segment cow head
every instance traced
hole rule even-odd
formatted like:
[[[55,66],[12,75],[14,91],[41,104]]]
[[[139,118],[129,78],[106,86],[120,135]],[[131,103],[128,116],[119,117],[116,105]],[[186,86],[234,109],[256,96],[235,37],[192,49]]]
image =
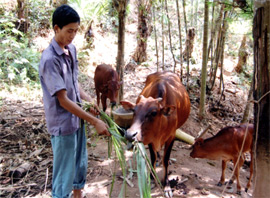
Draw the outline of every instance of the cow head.
[[[203,151],[202,147],[204,143],[204,140],[201,138],[200,138],[196,139],[196,140],[192,147],[192,152],[190,154],[191,157],[194,158],[198,158],[202,157]]]
[[[109,98],[110,102],[113,105],[111,106],[115,106],[116,105],[117,97],[118,99],[118,94],[120,87],[121,83],[122,85],[122,81],[120,82],[115,80],[111,80],[107,82],[103,87],[103,93],[107,93],[107,98]]]
[[[133,110],[134,114],[133,121],[131,126],[126,132],[125,137],[130,141],[134,141],[135,139],[139,141],[144,143],[145,145],[150,143],[154,140],[157,135],[157,130],[160,129],[162,123],[166,122],[166,117],[171,115],[175,111],[175,106],[165,105],[162,104],[162,98],[155,99],[151,97],[146,98],[140,94],[136,105],[126,101],[121,101],[122,106],[127,110]]]

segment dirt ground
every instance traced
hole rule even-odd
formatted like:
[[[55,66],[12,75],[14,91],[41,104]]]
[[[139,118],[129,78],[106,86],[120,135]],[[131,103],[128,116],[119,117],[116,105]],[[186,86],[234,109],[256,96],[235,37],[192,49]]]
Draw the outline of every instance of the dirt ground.
[[[0,91],[1,104],[0,108],[0,134],[1,138],[0,147],[0,197],[49,197],[51,189],[52,155],[49,136],[47,132],[42,101],[42,92],[38,91],[29,93],[26,88],[24,97],[19,97],[11,92]],[[212,126],[204,137],[209,137],[215,134],[223,127],[236,125],[240,123],[247,99],[248,90],[240,88],[240,81],[232,70],[236,60],[226,60],[224,76],[225,84],[224,97],[221,101],[221,105],[217,105],[220,98],[218,91],[219,78],[212,95],[208,96],[206,103],[206,118],[203,122],[198,119],[200,88],[201,55],[197,54],[197,64],[191,65],[191,76],[189,82],[189,93],[192,106],[190,115],[187,121],[180,129],[194,137],[209,125]],[[249,168],[246,164],[241,168],[240,179],[243,191],[241,196],[236,195],[236,184],[234,183],[231,188],[224,190],[224,186],[220,187],[217,186],[221,173],[221,161],[215,161],[204,159],[194,159],[190,157],[191,145],[177,140],[174,144],[169,165],[169,178],[173,187],[173,197],[186,197],[207,198],[224,197],[228,198],[241,197],[252,197],[252,186],[248,193],[243,192],[249,177]],[[112,181],[112,174],[117,173],[111,197],[118,197],[123,182],[118,164],[115,159],[108,159],[108,139],[94,134],[93,130],[88,130],[88,166],[87,180],[84,191],[87,198],[105,198],[109,197]],[[83,47],[84,39],[82,34],[78,34],[74,42],[78,50],[87,53],[90,57],[87,63],[88,67],[81,68],[80,82],[85,90],[95,99],[93,75],[96,65],[102,63],[115,63],[115,58],[117,54],[117,38],[111,34],[105,34],[97,31],[95,35],[95,49],[90,52]],[[131,55],[136,45],[136,27],[134,23],[127,25],[125,62],[129,65],[125,68],[124,83],[124,99],[134,102],[142,89],[147,75],[156,71],[155,57],[154,52],[149,52],[150,61],[142,65],[135,65],[131,60]],[[131,185],[126,185],[126,197],[139,197],[139,189],[135,172],[130,180]],[[27,171],[18,181],[13,178],[17,168],[26,162]],[[41,38],[36,38],[35,42],[41,51],[47,46],[52,37],[51,33],[47,39]],[[162,191],[156,186],[152,191],[151,197],[163,197]],[[170,52],[167,52],[165,70],[172,70],[172,62],[170,62]],[[232,173],[233,166],[230,162],[226,171],[226,180],[228,180]],[[126,158],[134,165],[131,151],[126,151]],[[157,166],[157,173],[161,179],[162,173],[162,166]],[[182,82],[186,85],[186,76]],[[153,47],[150,43],[149,48]],[[179,74],[179,68],[176,72]]]
[[[49,197],[51,188],[52,155],[49,136],[48,136],[44,118],[43,104],[40,97],[32,101],[18,100],[14,100],[15,96],[10,95],[4,98],[1,109],[1,156],[1,197]],[[173,193],[174,197],[242,197],[251,197],[252,187],[248,193],[243,192],[249,178],[249,167],[244,165],[240,173],[240,179],[243,191],[241,196],[235,194],[236,190],[236,183],[233,184],[231,188],[224,190],[224,186],[220,187],[217,186],[221,173],[221,161],[215,161],[204,159],[194,159],[189,156],[191,149],[191,145],[177,140],[173,147],[169,168],[169,178],[173,187]],[[223,127],[227,125],[235,125],[239,122],[245,105],[242,101],[246,96],[239,94],[245,94],[238,88],[227,77],[226,89],[235,90],[235,95],[229,91],[225,92],[226,100],[222,101],[222,107],[218,108],[216,105],[219,96],[215,91],[207,103],[207,119],[203,122],[197,119],[198,107],[199,89],[195,87],[196,81],[192,79],[190,85],[195,88],[189,90],[192,106],[190,115],[187,121],[180,129],[196,138],[197,134],[209,125],[212,126],[204,137],[210,137]],[[94,131],[88,125],[88,154],[89,158],[88,165],[87,181],[84,190],[86,197],[91,198],[105,198],[109,197],[112,181],[112,175],[116,172],[116,177],[111,197],[118,197],[123,181],[118,163],[113,159],[108,159],[108,138],[95,135]],[[125,99],[134,101],[141,90],[146,74],[155,70],[155,66],[151,67],[138,66],[135,72],[127,71],[125,76],[126,82],[125,93]],[[10,177],[10,173],[25,162],[30,164],[27,174],[20,181],[15,181]],[[132,187],[126,184],[126,197],[140,197],[136,173],[135,172],[130,180]],[[91,88],[86,90],[94,97],[92,78],[90,77],[89,81],[82,83],[84,88],[88,86]],[[151,190],[153,197],[163,197],[162,191],[157,186]],[[131,162],[134,171],[136,166],[132,156],[132,151],[126,151],[126,159]],[[233,166],[230,162],[226,171],[226,180],[229,180],[232,173]],[[157,172],[160,178],[163,174],[161,165],[157,167]],[[42,93],[35,93],[38,95]]]

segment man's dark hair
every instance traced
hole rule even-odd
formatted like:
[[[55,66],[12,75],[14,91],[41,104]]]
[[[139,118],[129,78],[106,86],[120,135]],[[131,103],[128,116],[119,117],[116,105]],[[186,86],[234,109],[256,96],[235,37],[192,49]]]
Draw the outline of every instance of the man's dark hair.
[[[76,22],[80,23],[80,18],[77,12],[72,8],[68,5],[64,4],[57,8],[56,9],[53,14],[52,21],[53,29],[55,25],[58,25],[61,30],[65,25],[67,25],[71,23],[76,23]]]

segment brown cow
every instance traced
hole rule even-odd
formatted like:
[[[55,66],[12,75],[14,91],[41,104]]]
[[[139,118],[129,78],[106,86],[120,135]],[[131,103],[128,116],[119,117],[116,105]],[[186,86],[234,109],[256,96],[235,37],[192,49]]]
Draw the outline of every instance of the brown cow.
[[[112,66],[105,64],[101,64],[96,67],[94,78],[96,92],[97,98],[97,104],[99,107],[100,99],[100,92],[101,94],[101,100],[104,112],[107,108],[107,107],[106,101],[108,97],[113,107],[116,103],[118,97],[118,93],[121,83],[119,80],[118,74],[112,67]]]
[[[193,146],[193,150],[190,154],[191,157],[196,158],[205,158],[209,159],[214,160],[222,159],[222,172],[220,180],[218,184],[220,186],[224,184],[225,176],[226,162],[232,160],[235,166],[244,138],[246,130],[247,128],[247,133],[244,146],[242,152],[238,165],[235,169],[234,178],[230,182],[231,185],[236,176],[237,182],[237,194],[241,194],[241,186],[239,180],[239,169],[243,164],[245,159],[244,154],[245,152],[249,152],[251,156],[250,171],[250,177],[245,190],[247,191],[250,186],[251,180],[253,173],[253,157],[252,153],[253,141],[253,124],[243,124],[233,127],[226,127],[222,129],[214,136],[210,138],[204,140],[201,138],[197,139]]]
[[[165,145],[163,159],[164,173],[163,182],[165,193],[170,197],[172,193],[169,183],[168,176],[168,163],[175,137],[176,129],[185,123],[190,113],[190,101],[189,96],[185,88],[182,84],[179,77],[175,74],[170,72],[158,72],[149,75],[146,80],[144,89],[142,91],[135,104],[125,101],[120,102],[125,109],[134,109],[134,115],[131,127],[127,130],[125,135],[128,140],[132,141],[136,139],[137,140],[144,143],[144,145],[149,145],[151,163],[155,169],[157,154],[161,149],[163,145]]]

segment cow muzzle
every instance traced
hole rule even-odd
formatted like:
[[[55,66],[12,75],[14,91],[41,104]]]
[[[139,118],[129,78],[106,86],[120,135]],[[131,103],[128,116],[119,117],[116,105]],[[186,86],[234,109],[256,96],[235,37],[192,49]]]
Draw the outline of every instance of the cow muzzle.
[[[111,102],[111,106],[112,110],[116,105],[116,102],[114,101]]]
[[[125,135],[125,137],[128,141],[133,142],[135,140],[138,133],[139,132],[135,131],[126,130]]]

